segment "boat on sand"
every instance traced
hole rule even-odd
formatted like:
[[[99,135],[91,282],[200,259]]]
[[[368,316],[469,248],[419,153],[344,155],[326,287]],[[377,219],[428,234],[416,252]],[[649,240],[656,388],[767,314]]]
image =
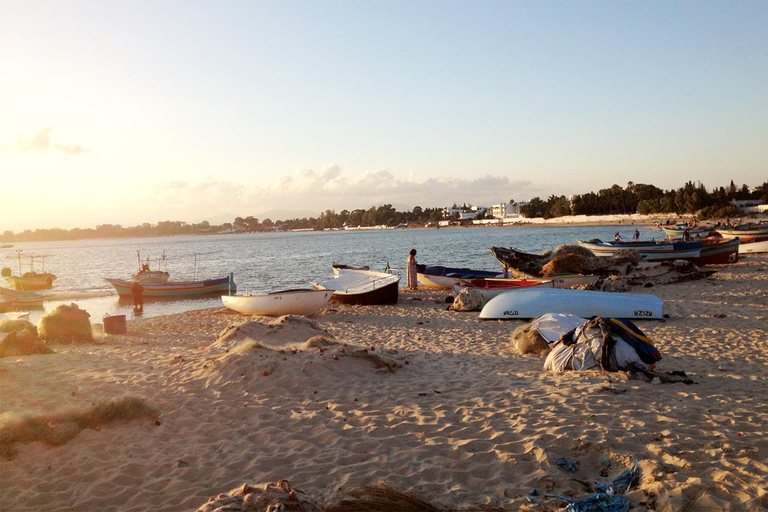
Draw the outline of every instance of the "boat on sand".
[[[346,304],[369,305],[375,305],[396,304],[398,300],[398,288],[400,275],[373,271],[342,269],[338,269],[338,274],[332,279],[317,281],[311,283],[315,289],[333,291],[332,300]]]
[[[768,240],[763,241],[744,244],[739,244],[738,249],[739,254],[762,253],[768,252]]]
[[[43,300],[42,296],[33,292],[19,291],[0,287],[0,304],[3,304],[9,308],[38,308],[42,307]]]
[[[643,259],[650,261],[656,261],[686,259],[694,259],[699,257],[702,245],[702,241],[674,241],[674,240],[655,242],[605,242],[596,239],[587,241],[578,240],[578,245],[589,250],[596,256],[601,257],[612,256],[621,250],[628,249],[632,249],[637,251]]]
[[[586,318],[598,315],[606,317],[636,319],[663,319],[663,301],[659,297],[649,294],[619,293],[587,290],[534,288],[536,289],[525,289],[499,295],[488,302],[483,308],[480,314],[480,319],[520,319],[535,318],[547,313],[570,314]]]
[[[333,294],[331,290],[295,289],[275,292],[263,295],[223,295],[221,299],[225,307],[246,315],[272,316],[295,315],[309,316],[321,309],[327,304]]]
[[[466,268],[460,268],[439,266],[417,265],[417,277],[419,282],[428,287],[446,289],[453,289],[455,285],[460,284],[459,280],[464,280],[482,278],[503,277],[503,273],[483,270],[477,270]]]
[[[456,293],[460,293],[464,289],[474,290],[482,296],[485,302],[503,293],[535,288],[553,288],[553,281],[545,280],[505,279],[472,279],[470,280],[461,280],[459,284],[455,285],[454,289]]]

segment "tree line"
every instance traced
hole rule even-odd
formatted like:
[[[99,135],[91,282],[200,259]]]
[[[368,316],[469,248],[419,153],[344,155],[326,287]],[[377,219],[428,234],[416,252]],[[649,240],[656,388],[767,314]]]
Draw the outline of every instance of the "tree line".
[[[768,205],[768,181],[752,190],[746,184],[738,188],[732,180],[728,187],[720,187],[709,191],[700,183],[688,182],[678,189],[665,191],[652,185],[628,183],[625,188],[617,185],[594,192],[574,196],[572,202],[565,196],[551,195],[546,201],[536,196],[520,208],[521,214],[528,218],[539,217],[552,218],[570,215],[650,214],[668,214],[672,213],[695,215],[701,219],[735,217],[741,214],[739,209],[730,204],[730,200],[753,200]],[[163,221],[156,224],[145,223],[131,227],[124,227],[118,224],[104,224],[91,228],[26,230],[21,232],[5,231],[0,235],[0,242],[49,241],[104,238],[168,236],[177,235],[198,235],[228,232],[268,232],[278,228],[283,230],[306,229],[316,230],[337,229],[346,226],[375,226],[426,225],[443,219],[443,207],[423,208],[419,206],[404,212],[397,211],[390,203],[365,209],[335,211],[327,209],[317,217],[273,221],[269,218],[261,220],[252,216],[238,217],[231,223],[212,225],[207,221],[192,224],[181,221]]]

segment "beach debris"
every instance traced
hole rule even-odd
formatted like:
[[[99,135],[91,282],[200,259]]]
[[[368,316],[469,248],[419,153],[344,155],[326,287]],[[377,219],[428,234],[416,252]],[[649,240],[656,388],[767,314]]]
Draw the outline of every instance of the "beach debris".
[[[125,397],[108,401],[101,402],[86,410],[65,412],[57,414],[13,417],[5,417],[0,425],[0,458],[11,459],[17,452],[16,445],[21,443],[42,442],[52,446],[62,445],[77,436],[81,430],[88,428],[96,430],[112,423],[144,419],[154,420],[156,424],[159,419],[159,411],[141,399],[134,397]]]
[[[8,333],[25,330],[33,331],[36,336],[38,334],[37,327],[33,324],[27,320],[23,319],[8,318],[0,321],[0,333]]]
[[[294,489],[287,480],[281,480],[276,483],[271,482],[254,486],[247,483],[226,493],[223,493],[209,499],[207,503],[197,509],[197,512],[215,512],[219,511],[240,512],[318,512],[322,510],[318,502],[299,489]]]
[[[37,330],[34,326],[30,324],[30,328],[25,328],[11,332],[4,336],[0,341],[0,358],[15,356],[21,356],[39,354],[51,354],[56,353],[48,347],[43,340],[38,337]]]
[[[536,328],[532,326],[532,321],[515,329],[510,338],[510,342],[517,352],[524,355],[528,354],[532,354],[540,356],[546,356],[551,350],[549,343],[540,335]]]
[[[638,461],[634,461],[632,465],[610,483],[597,483],[598,492],[579,499],[552,494],[545,494],[546,498],[556,498],[568,503],[566,510],[570,512],[627,512],[630,507],[630,501],[622,495],[628,491],[639,482],[640,472]]]
[[[565,458],[560,458],[554,463],[559,467],[567,471],[574,472],[578,471],[580,462],[576,461],[577,462],[572,462]]]
[[[652,370],[654,365],[661,359],[661,355],[646,335],[632,321],[598,316],[575,328],[559,340],[552,348],[544,364],[544,370],[559,372],[570,370],[601,370],[613,372],[625,370]]]
[[[455,298],[450,309],[454,311],[481,311],[485,303],[485,302],[479,291],[468,288],[463,288]]]
[[[94,341],[91,325],[89,320],[90,314],[80,308],[75,303],[68,305],[63,304],[56,307],[53,311],[42,318],[40,322],[39,333],[40,338],[47,341],[63,344],[90,343]]]

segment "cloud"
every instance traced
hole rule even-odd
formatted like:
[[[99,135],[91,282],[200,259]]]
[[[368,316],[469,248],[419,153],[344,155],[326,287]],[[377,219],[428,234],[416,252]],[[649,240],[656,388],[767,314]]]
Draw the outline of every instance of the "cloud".
[[[58,152],[74,156],[79,156],[88,150],[79,145],[63,145],[52,143],[50,134],[53,129],[50,127],[45,127],[40,130],[30,138],[23,135],[19,135],[12,141],[4,144],[0,144],[0,153],[5,153],[18,154],[40,152]]]
[[[484,176],[469,178],[431,178],[419,181],[413,172],[402,180],[389,169],[370,170],[355,176],[346,176],[342,165],[334,164],[320,170],[302,169],[268,183],[249,185],[210,178],[198,183],[174,182],[159,183],[142,188],[140,193],[146,221],[198,219],[228,213],[239,216],[255,215],[269,209],[308,210],[312,211],[365,209],[383,204],[394,204],[398,209],[417,207],[442,207],[457,203],[489,206],[513,199],[521,201],[542,193],[543,189],[526,180],[513,180],[505,176]]]

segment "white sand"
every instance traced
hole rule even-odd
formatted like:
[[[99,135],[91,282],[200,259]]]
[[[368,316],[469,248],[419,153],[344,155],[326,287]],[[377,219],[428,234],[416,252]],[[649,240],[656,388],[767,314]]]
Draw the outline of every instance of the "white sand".
[[[394,373],[341,351],[342,345],[291,352],[306,338],[319,333],[305,325],[269,338],[272,349],[235,353],[236,338],[213,344],[220,332],[244,318],[222,308],[128,322],[129,334],[107,337],[101,345],[53,347],[57,354],[0,359],[0,411],[6,424],[15,417],[85,409],[100,401],[127,396],[143,398],[161,412],[160,426],[146,419],[84,431],[60,447],[40,443],[18,444],[15,458],[0,461],[0,510],[194,510],[211,497],[242,484],[286,480],[326,504],[348,489],[383,481],[451,509],[489,505],[516,510],[530,506],[526,498],[531,490],[584,497],[596,482],[616,477],[633,460],[641,461],[641,484],[626,496],[638,510],[758,510],[768,507],[768,387],[768,256],[754,256],[723,268],[710,279],[635,291],[659,294],[670,317],[666,322],[637,322],[664,354],[658,371],[684,370],[697,384],[651,384],[599,372],[543,374],[541,358],[517,355],[510,350],[509,335],[521,322],[480,322],[476,314],[447,311],[443,291],[403,292],[397,306],[363,307],[331,305],[313,318],[336,342],[368,347],[399,365]],[[561,456],[581,464],[577,473],[567,473],[554,464]],[[563,503],[538,496],[538,500],[554,509]]]

